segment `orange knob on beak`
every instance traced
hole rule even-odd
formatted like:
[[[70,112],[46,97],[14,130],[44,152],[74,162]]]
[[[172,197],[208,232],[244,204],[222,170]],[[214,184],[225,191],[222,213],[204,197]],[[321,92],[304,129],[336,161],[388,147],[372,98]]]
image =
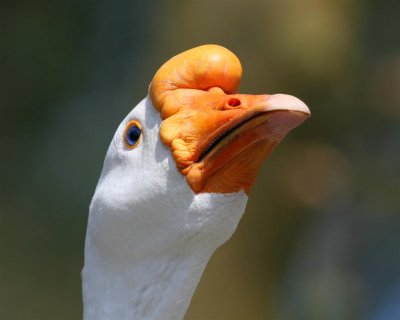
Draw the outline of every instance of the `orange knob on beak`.
[[[206,45],[189,50],[169,60],[158,70],[150,86],[150,96],[154,105],[158,109],[163,120],[161,125],[160,136],[163,142],[170,147],[178,168],[186,177],[189,185],[195,193],[203,192],[230,193],[242,190],[249,192],[255,181],[259,168],[274,148],[290,130],[302,123],[311,113],[303,102],[292,96],[280,94],[272,95],[247,95],[235,93],[239,85],[242,70],[238,59],[227,49],[214,45]]]

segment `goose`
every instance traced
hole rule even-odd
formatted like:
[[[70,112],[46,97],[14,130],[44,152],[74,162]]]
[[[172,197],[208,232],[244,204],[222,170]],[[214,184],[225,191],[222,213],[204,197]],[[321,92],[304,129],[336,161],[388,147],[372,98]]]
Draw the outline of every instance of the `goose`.
[[[118,127],[107,152],[101,174],[90,205],[84,253],[84,266],[82,271],[83,309],[84,319],[182,319],[187,309],[202,274],[213,252],[231,237],[244,213],[248,197],[261,165],[275,147],[291,129],[301,124],[310,114],[308,107],[300,100],[292,96],[282,94],[246,95],[237,93],[242,73],[240,61],[232,52],[222,46],[209,44],[197,47],[176,55],[159,68],[151,82],[147,96],[134,107]]]

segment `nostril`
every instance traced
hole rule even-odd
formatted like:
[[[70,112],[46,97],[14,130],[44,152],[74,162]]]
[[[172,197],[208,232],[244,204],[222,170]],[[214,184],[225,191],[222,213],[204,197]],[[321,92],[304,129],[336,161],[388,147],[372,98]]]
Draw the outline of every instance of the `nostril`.
[[[235,98],[231,98],[230,100],[229,98],[228,104],[229,106],[234,107],[238,106],[242,103],[241,102],[239,99]]]

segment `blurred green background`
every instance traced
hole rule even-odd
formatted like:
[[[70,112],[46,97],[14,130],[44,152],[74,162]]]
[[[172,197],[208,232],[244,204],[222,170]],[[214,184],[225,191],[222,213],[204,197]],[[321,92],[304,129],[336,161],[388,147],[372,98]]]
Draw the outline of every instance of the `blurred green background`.
[[[386,320],[400,319],[400,1],[161,1],[37,1],[17,0],[0,2],[0,140],[1,146],[0,197],[0,319],[79,319],[81,315],[80,271],[83,263],[83,246],[88,208],[108,145],[119,122],[146,94],[149,82],[159,66],[173,55],[200,44],[215,43],[228,47],[240,57],[244,70],[241,93],[289,93],[300,97],[312,109],[312,118],[288,136],[264,166],[249,202],[247,211],[231,241],[219,249],[211,259],[185,319],[214,319],[343,320],[347,319]]]

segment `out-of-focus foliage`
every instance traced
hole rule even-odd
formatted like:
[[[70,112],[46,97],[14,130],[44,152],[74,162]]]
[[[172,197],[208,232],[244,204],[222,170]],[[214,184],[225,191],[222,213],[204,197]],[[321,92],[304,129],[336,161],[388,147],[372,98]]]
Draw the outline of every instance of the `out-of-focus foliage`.
[[[228,47],[241,58],[244,69],[241,91],[245,93],[290,93],[299,97],[310,106],[313,116],[280,145],[264,167],[252,194],[247,211],[235,235],[212,258],[189,309],[187,319],[330,319],[393,319],[400,318],[400,52],[400,2],[376,1],[117,1],[21,1],[5,1],[0,4],[0,47],[2,71],[0,77],[0,132],[1,153],[0,186],[0,319],[79,319],[81,315],[80,275],[88,205],[99,175],[107,146],[120,120],[144,97],[155,70],[172,55],[203,43],[217,43]]]

